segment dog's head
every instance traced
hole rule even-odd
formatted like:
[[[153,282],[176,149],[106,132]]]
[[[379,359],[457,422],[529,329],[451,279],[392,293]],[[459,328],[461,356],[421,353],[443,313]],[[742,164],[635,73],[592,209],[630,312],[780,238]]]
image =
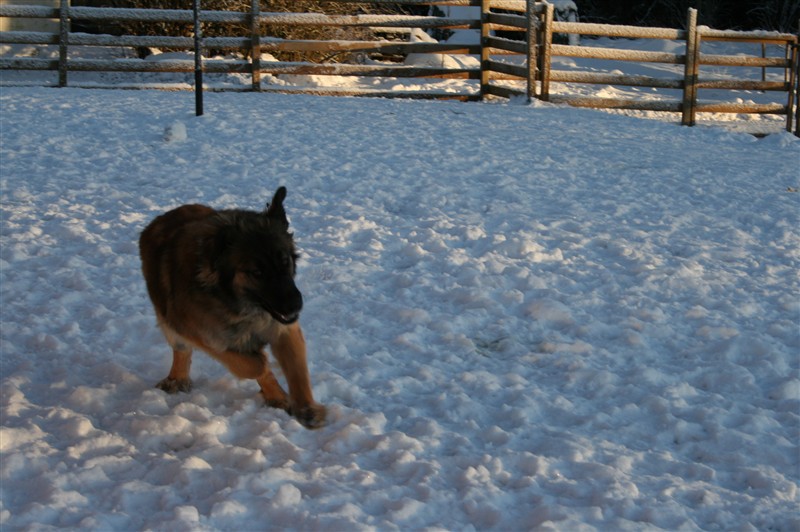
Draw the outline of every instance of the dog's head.
[[[213,260],[208,263],[210,275],[203,276],[203,284],[219,289],[239,312],[265,311],[282,324],[290,324],[298,319],[303,303],[302,295],[295,285],[296,262],[298,257],[283,204],[286,194],[286,188],[281,186],[263,212],[234,210],[219,212],[214,246]]]

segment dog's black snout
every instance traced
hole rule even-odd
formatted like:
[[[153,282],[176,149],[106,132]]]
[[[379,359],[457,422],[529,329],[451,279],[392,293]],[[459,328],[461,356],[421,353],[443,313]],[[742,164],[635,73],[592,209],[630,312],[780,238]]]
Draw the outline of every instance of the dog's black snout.
[[[294,285],[287,293],[286,301],[287,309],[290,313],[295,314],[299,314],[302,309],[303,305],[303,298],[301,292]]]
[[[282,283],[282,287],[278,294],[277,303],[275,310],[279,313],[282,321],[289,323],[296,321],[303,307],[303,296],[290,277],[286,282]]]

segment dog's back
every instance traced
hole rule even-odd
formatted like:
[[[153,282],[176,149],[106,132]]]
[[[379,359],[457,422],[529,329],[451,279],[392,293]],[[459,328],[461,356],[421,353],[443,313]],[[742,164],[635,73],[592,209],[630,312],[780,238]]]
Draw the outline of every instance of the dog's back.
[[[171,282],[173,272],[164,270],[177,264],[173,261],[164,261],[165,255],[176,252],[174,248],[178,240],[178,234],[189,224],[207,219],[216,214],[216,210],[204,205],[193,204],[179,207],[159,216],[150,223],[140,235],[139,246],[143,271],[149,295],[157,312],[162,318],[166,316],[168,300],[172,291]]]

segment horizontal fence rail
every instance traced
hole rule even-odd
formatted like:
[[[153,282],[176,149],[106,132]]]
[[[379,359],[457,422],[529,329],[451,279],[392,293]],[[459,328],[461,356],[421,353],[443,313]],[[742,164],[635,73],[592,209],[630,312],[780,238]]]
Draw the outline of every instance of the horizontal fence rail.
[[[762,113],[786,116],[786,129],[798,131],[798,36],[774,32],[735,32],[697,26],[697,10],[688,10],[686,29],[656,28],[556,21],[554,5],[530,0],[338,0],[339,4],[473,7],[476,17],[363,13],[354,15],[289,12],[285,13],[261,12],[258,0],[253,0],[249,11],[199,11],[201,23],[250,28],[237,36],[202,37],[202,50],[241,51],[241,59],[202,59],[202,71],[213,74],[249,74],[252,83],[244,90],[338,94],[391,97],[479,99],[492,96],[507,97],[520,96],[581,107],[675,112],[681,114],[681,124],[694,125],[698,113]],[[0,19],[55,19],[59,31],[0,31],[0,44],[50,45],[59,47],[58,58],[34,57],[0,57],[0,70],[58,71],[59,86],[66,86],[71,72],[194,72],[196,66],[192,60],[92,59],[69,56],[74,47],[162,48],[192,51],[195,38],[175,35],[114,35],[71,32],[72,23],[194,23],[193,10],[70,7],[67,0],[61,0],[59,7],[0,4]],[[417,89],[386,90],[340,87],[292,87],[262,82],[262,75],[348,76],[387,78],[461,79],[474,81],[457,90]],[[363,56],[370,53],[403,58],[416,53],[465,59],[433,67],[434,61],[410,65],[391,61],[359,61],[327,62],[263,60],[261,55],[281,52]],[[663,77],[553,68],[557,57],[675,66],[676,76]],[[553,94],[552,83],[669,89],[681,97],[659,99]],[[395,38],[323,40],[281,39],[269,37],[271,27],[299,27],[360,28]],[[659,39],[683,43],[681,50],[667,52],[556,43],[554,34],[644,40]],[[705,52],[704,43],[723,41],[783,47],[783,56],[723,55]],[[469,44],[399,40],[395,37],[415,31],[473,30],[481,38]],[[706,90],[783,93],[782,101],[759,103],[704,101],[700,96]],[[762,68],[762,79],[715,79],[705,76],[703,67]],[[782,81],[767,79],[766,70],[783,72]]]

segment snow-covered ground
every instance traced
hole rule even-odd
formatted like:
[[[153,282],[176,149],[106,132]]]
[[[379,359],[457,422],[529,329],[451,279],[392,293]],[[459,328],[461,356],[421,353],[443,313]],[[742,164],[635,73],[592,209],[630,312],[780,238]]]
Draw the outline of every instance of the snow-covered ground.
[[[407,530],[640,530],[647,529],[798,530],[800,351],[800,141],[784,132],[757,139],[752,135],[545,105],[394,101],[246,93],[206,94],[206,116],[195,118],[191,92],[0,88],[1,283],[0,526],[5,530],[43,530],[60,527],[94,530]],[[195,355],[193,392],[169,396],[152,386],[168,372],[171,354],[157,329],[140,272],[136,238],[150,218],[183,202],[260,209],[278,185],[288,186],[286,206],[302,255],[297,280],[306,300],[303,319],[316,398],[329,406],[330,425],[310,432],[282,412],[264,407],[254,381],[239,382],[208,356]]]

